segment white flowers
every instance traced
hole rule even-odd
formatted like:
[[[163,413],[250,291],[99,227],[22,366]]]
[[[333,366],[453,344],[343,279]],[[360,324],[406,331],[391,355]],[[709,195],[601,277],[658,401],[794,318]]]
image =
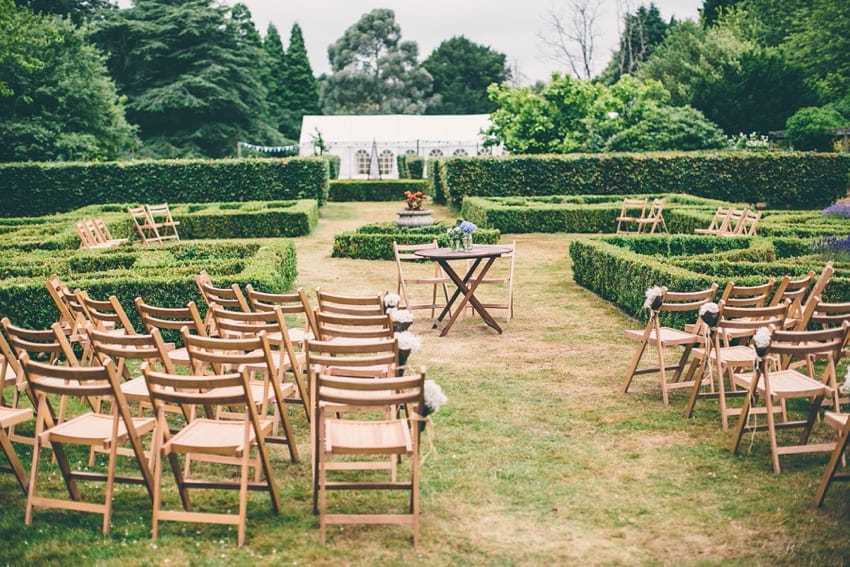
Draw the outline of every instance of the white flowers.
[[[651,287],[646,290],[645,295],[646,298],[644,302],[643,307],[647,309],[658,309],[661,304],[661,298],[663,293],[662,288],[656,285]]]
[[[771,339],[771,331],[766,327],[760,327],[755,333],[752,338],[752,342],[758,352],[759,350],[761,355],[769,346]]]
[[[424,380],[424,404],[423,413],[426,415],[437,411],[449,400],[443,392],[440,386],[433,380]]]
[[[419,338],[410,331],[396,332],[396,337],[398,341],[399,350],[403,350],[412,352],[418,350],[421,345]]]
[[[399,295],[395,293],[387,292],[383,295],[383,300],[384,310],[386,311],[391,309],[395,309],[398,305],[401,299]]]
[[[408,310],[391,309],[390,314],[393,322],[398,323],[412,323],[413,319],[412,313]]]
[[[719,311],[719,308],[716,302],[707,302],[701,306],[699,312],[699,316],[704,318],[706,315],[711,314],[717,315]]]

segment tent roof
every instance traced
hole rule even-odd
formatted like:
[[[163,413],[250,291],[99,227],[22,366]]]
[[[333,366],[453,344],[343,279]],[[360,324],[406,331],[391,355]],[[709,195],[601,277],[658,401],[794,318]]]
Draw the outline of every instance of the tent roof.
[[[467,142],[482,141],[481,131],[489,126],[489,114],[476,114],[474,115],[331,115],[327,116],[307,115],[303,117],[300,139],[302,147],[311,143],[317,128],[325,142],[357,142],[371,144],[373,140],[380,142],[407,142],[414,143],[418,141]]]

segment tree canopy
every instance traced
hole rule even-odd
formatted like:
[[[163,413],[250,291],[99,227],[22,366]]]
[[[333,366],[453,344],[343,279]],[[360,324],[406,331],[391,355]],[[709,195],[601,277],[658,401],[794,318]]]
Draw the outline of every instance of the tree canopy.
[[[506,64],[506,56],[486,46],[475,44],[463,36],[458,36],[442,42],[421,65],[433,77],[433,91],[437,96],[434,103],[427,109],[426,114],[472,114],[489,113],[495,109],[495,104],[488,99],[487,88],[492,83],[500,84],[509,80],[512,74]]]
[[[401,30],[395,19],[394,11],[387,9],[377,9],[365,14],[328,48],[328,55],[332,73],[324,79],[322,90],[322,107],[325,114],[386,114],[390,113],[413,114],[422,114],[429,105],[433,79],[418,63],[418,47],[415,42],[401,41]]]
[[[84,32],[67,19],[54,16],[37,15],[24,8],[16,8],[11,0],[0,0],[0,161],[113,159],[130,154],[137,142],[133,128],[125,120],[123,104],[109,76],[102,56],[86,39]]]

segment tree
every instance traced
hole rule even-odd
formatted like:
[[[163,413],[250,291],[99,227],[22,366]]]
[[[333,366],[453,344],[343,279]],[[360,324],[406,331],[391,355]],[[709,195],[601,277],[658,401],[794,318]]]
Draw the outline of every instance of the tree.
[[[703,6],[700,11],[701,17],[701,22],[704,28],[708,28],[716,25],[719,19],[723,13],[732,7],[741,3],[743,0],[703,0]]]
[[[439,96],[439,101],[427,108],[426,114],[469,114],[488,113],[495,109],[495,105],[487,98],[487,87],[493,83],[503,83],[510,79],[511,73],[506,63],[506,55],[494,51],[489,47],[476,44],[462,36],[458,36],[442,42],[421,65],[433,78],[433,92]]]
[[[307,54],[301,29],[298,24],[294,23],[291,29],[288,47],[285,54],[284,77],[285,96],[282,102],[282,109],[280,129],[288,138],[298,140],[303,116],[319,114],[319,84],[313,73]]]
[[[265,86],[260,82],[257,62],[263,60],[263,54],[254,35],[248,27],[250,15],[244,6],[233,11],[210,0],[136,0],[132,8],[108,13],[94,37],[109,53],[109,67],[120,89],[128,98],[127,110],[128,118],[139,125],[143,142],[141,154],[156,157],[220,157],[232,154],[238,140],[248,139],[263,144],[280,144],[284,139],[269,122]]]
[[[549,56],[554,62],[566,66],[574,77],[588,79],[592,76],[595,42],[599,34],[596,25],[600,3],[593,0],[570,0],[568,16],[550,9],[547,15],[548,33],[542,33],[537,35],[549,52]]]
[[[614,84],[623,74],[633,74],[641,63],[651,55],[656,46],[662,43],[669,27],[675,25],[675,21],[667,23],[662,19],[659,10],[654,3],[650,3],[649,7],[641,6],[633,13],[627,13],[624,17],[624,27],[620,38],[619,49],[613,53],[608,65],[601,75],[600,79],[607,84]]]
[[[109,0],[15,0],[16,4],[21,7],[27,8],[36,14],[65,16],[70,17],[75,24],[79,25],[84,21],[94,16],[100,10],[115,8]]]
[[[53,16],[38,16],[26,9],[15,8],[11,0],[0,0],[0,161],[115,159],[129,154],[137,142],[133,129],[125,120],[123,103],[109,77],[102,55],[86,41],[85,34],[69,20]]]
[[[678,150],[683,151],[726,148],[728,142],[722,131],[697,110],[691,107],[676,107],[666,106],[651,109],[634,125],[615,134],[608,141],[605,148],[609,151],[657,151]]]
[[[286,82],[286,67],[285,52],[279,32],[274,24],[269,23],[265,37],[262,43],[263,49],[266,55],[266,67],[263,72],[261,79],[267,90],[267,101],[272,122],[279,131],[283,131],[283,114],[288,93]]]
[[[383,114],[387,113],[422,114],[431,101],[429,97],[433,81],[429,73],[418,65],[418,47],[415,42],[401,41],[401,32],[393,11],[388,9],[376,9],[364,15],[353,25],[346,30],[343,36],[327,49],[332,74],[324,80],[322,95],[322,108],[326,114]]]
[[[814,93],[806,86],[802,70],[798,66],[789,64],[775,48],[765,48],[753,47],[743,52],[737,60],[724,62],[719,66],[720,76],[716,78],[709,76],[695,83],[691,105],[703,112],[707,118],[719,125],[728,135],[757,132],[765,134],[770,131],[782,129],[788,117],[798,109],[815,103]]]
[[[786,136],[789,143],[795,150],[824,151],[831,151],[833,141],[835,137],[829,130],[833,128],[841,127],[846,125],[846,119],[836,110],[828,105],[824,107],[807,107],[799,110],[786,121]]]

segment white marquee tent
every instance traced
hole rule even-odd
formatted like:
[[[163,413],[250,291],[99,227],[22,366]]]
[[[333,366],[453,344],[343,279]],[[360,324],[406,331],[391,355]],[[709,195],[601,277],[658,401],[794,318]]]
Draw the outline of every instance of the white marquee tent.
[[[489,114],[468,115],[335,115],[327,116],[307,115],[303,117],[299,144],[301,156],[319,154],[316,144],[320,136],[325,146],[325,154],[340,156],[340,179],[367,179],[374,145],[377,149],[380,177],[387,179],[398,178],[396,157],[401,154],[413,154],[423,157],[495,155],[501,154],[501,148],[484,148],[483,143],[484,138],[481,132],[489,126]]]

